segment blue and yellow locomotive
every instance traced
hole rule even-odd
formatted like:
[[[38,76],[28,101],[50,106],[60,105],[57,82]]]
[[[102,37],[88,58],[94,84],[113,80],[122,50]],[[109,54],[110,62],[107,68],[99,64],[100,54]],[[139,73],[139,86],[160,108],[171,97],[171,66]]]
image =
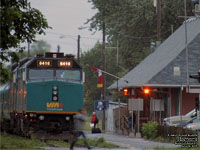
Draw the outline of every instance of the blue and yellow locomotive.
[[[11,74],[12,78],[12,82],[1,87],[0,97],[1,111],[1,128],[4,130],[12,131],[12,132],[26,136],[35,136],[39,138],[48,139],[67,139],[70,133],[73,129],[73,116],[83,105],[83,76],[82,69],[80,65],[74,58],[72,55],[64,55],[64,53],[51,53],[49,52],[44,55],[38,55],[33,58],[26,58],[20,61],[20,63],[12,65],[12,69]]]

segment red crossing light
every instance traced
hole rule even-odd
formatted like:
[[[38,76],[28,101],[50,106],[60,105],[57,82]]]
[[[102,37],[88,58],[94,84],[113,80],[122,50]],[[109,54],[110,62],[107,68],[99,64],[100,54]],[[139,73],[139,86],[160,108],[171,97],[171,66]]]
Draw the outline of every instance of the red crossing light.
[[[128,89],[126,87],[124,90],[123,88],[124,95],[128,95]]]
[[[146,94],[150,94],[150,89],[146,88],[144,90],[145,95]]]

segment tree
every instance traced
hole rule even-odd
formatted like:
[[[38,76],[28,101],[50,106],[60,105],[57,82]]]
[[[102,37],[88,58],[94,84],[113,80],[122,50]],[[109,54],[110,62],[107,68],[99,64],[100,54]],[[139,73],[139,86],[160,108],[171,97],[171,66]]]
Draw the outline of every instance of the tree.
[[[101,56],[101,46],[100,44],[96,44],[96,46],[92,49],[89,51],[82,53],[81,56],[80,61],[84,71],[86,75],[86,80],[84,84],[84,104],[89,113],[93,111],[93,104],[94,100],[97,100],[101,98],[101,89],[97,88],[97,84],[98,78],[97,73],[87,66],[87,64],[93,65],[94,66],[98,68],[101,68],[101,59],[99,59],[99,56]]]
[[[103,22],[104,22],[106,27],[107,47],[117,47],[117,39],[119,42],[119,49],[120,67],[116,67],[116,50],[110,49],[106,49],[106,65],[107,71],[120,77],[127,73],[131,69],[143,60],[150,52],[150,43],[157,40],[157,18],[156,9],[153,5],[153,1],[149,0],[89,0],[89,2],[93,4],[93,8],[98,10],[97,12],[92,18],[88,19],[86,23],[90,24],[90,30],[96,32],[94,31],[102,30]],[[102,62],[100,58],[101,55],[102,45],[98,44],[90,51],[84,53],[81,58],[81,62],[86,73],[86,82],[84,86],[85,102],[85,107],[91,112],[93,108],[93,102],[100,98],[101,90],[96,88],[97,78],[97,74],[84,64],[91,64],[96,67],[101,68]],[[184,4],[182,0],[162,0],[162,16],[161,39],[163,40],[167,38],[171,33],[171,26],[172,24],[175,30],[183,23],[184,19],[179,17],[184,15]],[[192,7],[190,1],[191,0],[187,0],[187,4],[188,8],[187,12],[188,16],[192,15]],[[106,76],[107,82],[106,88],[107,87],[112,84],[116,79],[109,76]],[[119,96],[124,100],[127,99],[120,95],[117,91],[111,99],[115,102]]]
[[[102,88],[97,88],[98,78],[98,73],[90,68],[87,64],[92,65],[100,69],[102,69],[101,64],[102,64],[102,60],[100,59],[102,47],[103,46],[99,43],[97,43],[94,48],[89,51],[85,52],[81,55],[80,61],[84,72],[85,72],[86,76],[86,80],[84,84],[84,102],[85,106],[88,111],[88,112],[92,112],[94,107],[94,100],[98,100],[101,99]],[[107,69],[113,74],[119,76],[121,76],[128,72],[127,71],[120,68],[117,68],[116,59],[116,50],[110,49],[109,50],[106,55],[107,59],[107,64],[109,64]],[[110,77],[112,76],[107,75],[107,85],[110,85],[117,78]],[[119,59],[120,64],[123,62],[121,61],[123,60]],[[114,102],[117,98],[115,96]],[[106,94],[109,95],[109,93]]]
[[[89,0],[93,5],[98,11],[92,18],[88,19],[86,23],[90,23],[90,30],[94,31],[98,30],[102,30],[102,25],[104,21],[106,28],[107,41],[113,44],[118,38],[120,47],[120,54],[123,58],[126,69],[131,69],[134,67],[143,59],[150,53],[150,44],[152,41],[156,41],[157,29],[157,18],[156,9],[153,5],[153,1],[149,0],[96,0]],[[162,2],[162,15],[161,38],[162,40],[166,39],[171,33],[171,25],[173,25],[175,30],[183,23],[184,19],[177,16],[184,16],[184,2],[181,0],[167,0]],[[187,13],[190,17],[192,14],[192,8],[191,1],[187,0],[187,4],[188,8]]]
[[[50,47],[50,43],[49,45],[46,41],[41,40],[39,41],[34,42],[31,46],[31,51],[35,52],[36,53],[41,51],[42,52],[46,52],[50,51],[51,45]]]
[[[10,61],[10,57],[12,61],[18,61],[19,59],[16,54],[15,52],[23,51],[25,47],[21,47],[20,43],[26,42],[30,42],[30,43],[35,40],[36,33],[37,34],[45,34],[44,30],[51,27],[49,27],[47,21],[44,17],[40,11],[34,8],[31,8],[31,4],[26,0],[1,0],[0,5],[0,16],[1,20],[0,25],[1,26],[0,33],[1,38],[0,43],[0,51],[1,49],[0,58],[1,62],[0,63],[1,70],[0,74],[3,79],[7,79],[6,75],[5,74],[5,68],[3,64],[3,62]],[[2,80],[5,81],[7,80]]]
[[[36,41],[31,45],[30,52],[30,56],[33,57],[37,54],[41,53],[44,54],[45,52],[49,52],[51,48],[51,45],[46,42],[47,41],[39,40],[41,41]],[[21,59],[22,58],[27,57],[27,51],[23,51],[22,53],[19,53]]]

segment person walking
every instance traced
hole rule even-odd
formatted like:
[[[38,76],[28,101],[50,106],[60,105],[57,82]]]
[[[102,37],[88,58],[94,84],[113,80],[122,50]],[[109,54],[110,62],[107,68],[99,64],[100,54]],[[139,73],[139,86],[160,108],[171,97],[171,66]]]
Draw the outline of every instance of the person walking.
[[[128,119],[128,123],[129,129],[132,133],[133,132],[132,129],[132,127],[134,131],[135,121],[135,117],[136,119],[135,112],[134,114],[131,110],[129,113]]]
[[[86,145],[88,149],[92,149],[91,148],[88,144],[87,139],[84,132],[83,133],[83,128],[85,124],[86,116],[85,118],[86,113],[87,113],[85,109],[80,109],[78,113],[78,115],[77,113],[74,117],[74,125],[75,129],[74,134],[75,134],[71,144],[70,146],[70,150],[73,150],[73,148],[78,139],[78,137],[83,136],[84,140],[84,144]]]
[[[98,123],[98,119],[95,112],[93,112],[93,114],[91,122],[92,123],[94,124],[94,128],[95,128],[97,123]]]

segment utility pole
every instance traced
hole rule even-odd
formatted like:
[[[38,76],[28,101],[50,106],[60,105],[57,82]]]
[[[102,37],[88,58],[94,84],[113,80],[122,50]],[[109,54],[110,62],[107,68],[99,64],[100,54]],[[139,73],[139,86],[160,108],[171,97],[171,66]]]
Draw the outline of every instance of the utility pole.
[[[30,42],[28,40],[28,48],[27,57],[30,57]]]
[[[60,45],[57,45],[57,53],[60,53]]]
[[[119,92],[118,81],[120,78],[116,77],[118,76],[119,68],[119,39],[118,41],[119,36],[118,34],[117,39],[117,46],[115,47],[105,47],[107,48],[111,48],[109,49],[113,48],[117,50],[116,57],[117,55],[116,60],[116,64],[117,72],[117,76],[114,77],[117,79],[117,92]],[[120,102],[121,104],[120,99],[118,96],[118,106],[119,108],[118,113],[118,117],[119,129],[121,129],[121,122],[120,117],[121,119],[120,115],[121,117],[120,113],[121,115],[120,108],[120,104],[121,106]],[[111,74],[106,73],[109,75]],[[127,82],[129,81],[124,81]]]
[[[103,36],[102,39],[103,37],[102,41],[103,39],[102,52],[102,67],[105,72],[106,70],[106,56],[105,41],[105,23],[103,19],[102,28],[102,32]],[[105,100],[106,94],[106,74],[103,74],[103,94],[102,99]],[[102,130],[105,131],[105,110],[103,110],[103,119],[102,126]]]
[[[186,56],[186,70],[187,76],[186,80],[187,78],[187,83],[186,92],[188,92],[190,87],[189,86],[189,65],[188,50],[188,45],[187,30],[187,8],[186,4],[187,4],[186,0],[184,0],[184,7],[185,15],[184,20],[185,18],[185,42]]]
[[[120,104],[121,106],[120,102],[121,103],[119,96],[118,98],[118,102],[119,108],[118,112],[119,126],[119,131],[121,128],[121,111],[120,108],[121,110]],[[118,43],[119,45],[118,40],[118,36],[117,39],[117,74],[118,76],[119,68],[119,46]],[[120,79],[117,79],[117,92],[119,92],[118,81]]]
[[[157,0],[157,41],[160,42],[161,40],[161,0]]]
[[[80,64],[80,35],[78,35],[77,46],[77,60]]]

